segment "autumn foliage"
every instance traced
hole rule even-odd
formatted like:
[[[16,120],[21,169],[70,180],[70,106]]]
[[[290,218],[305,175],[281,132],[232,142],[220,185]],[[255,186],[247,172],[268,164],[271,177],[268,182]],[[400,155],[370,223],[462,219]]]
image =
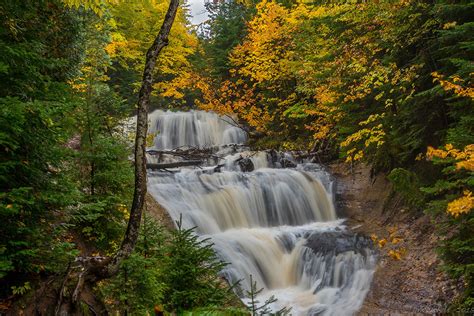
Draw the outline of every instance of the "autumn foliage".
[[[472,149],[474,139],[473,90],[473,5],[459,1],[420,1],[334,2],[264,1],[255,2],[230,2],[222,5],[222,12],[213,8],[206,35],[201,37],[197,52],[202,58],[190,76],[189,84],[198,91],[195,104],[200,108],[231,116],[255,137],[251,140],[264,147],[309,150],[330,159],[340,158],[349,163],[363,162],[371,164],[374,174],[380,171],[388,172],[395,188],[414,212],[428,212],[436,218],[439,234],[448,236],[440,247],[446,268],[455,276],[467,278],[467,292],[472,291],[473,234],[473,172]],[[391,257],[398,259],[403,255],[392,248]],[[223,42],[233,44],[225,50],[219,49]],[[474,302],[466,299],[466,307]],[[219,70],[214,67],[218,60]]]

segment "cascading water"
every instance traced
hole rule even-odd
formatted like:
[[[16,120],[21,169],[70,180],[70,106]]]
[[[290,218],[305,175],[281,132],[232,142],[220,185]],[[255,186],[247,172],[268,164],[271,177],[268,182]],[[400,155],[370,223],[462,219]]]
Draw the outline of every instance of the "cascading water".
[[[239,128],[229,124],[231,118],[222,118],[215,114],[201,111],[176,112],[156,110],[148,116],[153,123],[150,126],[149,133],[157,133],[155,140],[155,148],[160,149],[173,149],[184,146],[205,147],[235,143],[243,143],[246,137],[245,133]]]
[[[210,165],[201,169],[185,168],[172,172],[149,171],[148,190],[168,211],[172,218],[177,220],[181,214],[184,228],[197,227],[197,233],[204,237],[210,237],[221,260],[230,263],[221,273],[231,284],[242,279],[240,295],[250,289],[250,274],[259,288],[264,288],[257,299],[262,302],[274,295],[278,300],[271,306],[275,310],[290,306],[292,315],[349,315],[355,313],[361,306],[369,288],[375,264],[375,255],[367,238],[351,233],[343,224],[343,220],[337,218],[333,203],[332,182],[328,174],[317,165],[310,163],[295,164],[290,154],[279,157],[273,152],[250,152],[239,146],[224,146],[214,153],[220,168]],[[156,111],[151,114],[151,131],[158,131],[154,150],[170,149],[182,146],[202,147],[245,142],[245,134],[219,118],[216,114],[199,111],[183,112],[170,112]],[[238,162],[246,156],[255,170],[249,172],[242,172]],[[280,168],[286,160],[294,168]]]

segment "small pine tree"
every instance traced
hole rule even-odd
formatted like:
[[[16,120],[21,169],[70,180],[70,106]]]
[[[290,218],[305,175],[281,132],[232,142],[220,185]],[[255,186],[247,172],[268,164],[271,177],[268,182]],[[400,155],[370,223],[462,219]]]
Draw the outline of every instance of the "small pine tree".
[[[227,264],[219,261],[208,239],[202,239],[194,233],[194,228],[188,229],[183,229],[181,217],[177,223],[177,229],[171,233],[170,241],[166,247],[164,260],[163,275],[163,280],[167,287],[164,291],[164,298],[165,308],[170,311],[182,312],[186,310],[191,310],[196,307],[217,306],[222,305],[228,300],[230,292],[223,285],[223,281],[218,276],[220,272]]]
[[[277,298],[273,295],[271,296],[260,305],[260,301],[256,298],[263,290],[263,288],[257,289],[257,283],[253,279],[251,274],[250,277],[250,282],[251,286],[249,291],[244,291],[249,299],[249,304],[248,306],[252,316],[265,315],[290,315],[291,308],[285,307],[275,312],[274,313],[270,307],[270,305],[276,302]]]

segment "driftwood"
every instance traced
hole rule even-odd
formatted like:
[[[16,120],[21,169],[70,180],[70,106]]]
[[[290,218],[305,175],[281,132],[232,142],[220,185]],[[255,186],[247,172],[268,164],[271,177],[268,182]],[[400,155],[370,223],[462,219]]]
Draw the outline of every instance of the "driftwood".
[[[147,169],[158,169],[173,168],[185,166],[195,166],[206,163],[215,164],[219,164],[220,161],[226,157],[216,154],[218,147],[216,146],[214,147],[180,147],[170,150],[161,150],[151,149],[147,150],[147,154],[156,157],[158,164],[154,164],[150,163],[147,164]],[[162,163],[166,156],[180,157],[183,161],[177,162],[177,164],[167,165],[164,163]],[[232,145],[227,145],[233,148],[233,153],[237,152],[237,147],[240,147],[241,145],[234,144]],[[190,161],[196,161],[192,163]],[[217,170],[221,170],[218,167]]]
[[[186,160],[200,160],[202,161],[210,159],[218,159],[223,158],[214,154],[213,148],[203,148],[191,147],[184,149],[178,148],[171,150],[147,150],[147,154],[153,156],[157,156],[159,161],[162,159],[163,155],[173,156],[182,158]]]
[[[185,160],[187,161],[182,161],[167,163],[147,163],[146,167],[149,169],[156,170],[160,169],[175,168],[186,166],[197,166],[203,164],[203,161],[199,160]]]

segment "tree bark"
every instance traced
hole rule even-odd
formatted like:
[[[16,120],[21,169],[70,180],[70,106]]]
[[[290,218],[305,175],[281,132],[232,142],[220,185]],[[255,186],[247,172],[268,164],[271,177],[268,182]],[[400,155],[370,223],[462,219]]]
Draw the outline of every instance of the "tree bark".
[[[77,307],[79,301],[87,303],[91,310],[95,310],[92,305],[99,308],[93,313],[99,315],[106,314],[105,308],[92,294],[93,285],[100,280],[111,277],[118,272],[121,261],[127,258],[133,251],[138,238],[142,215],[145,204],[145,198],[147,191],[146,158],[146,142],[148,122],[148,107],[153,81],[153,72],[159,53],[168,43],[168,37],[179,6],[179,0],[170,0],[170,4],[161,28],[151,47],[147,50],[146,60],[138,102],[136,135],[135,144],[135,178],[134,195],[127,229],[120,247],[114,257],[101,257],[97,256],[87,257],[77,257],[73,265],[66,275],[60,290],[55,315],[80,315],[81,311]],[[77,278],[76,286],[73,293],[68,299],[64,299],[64,292],[65,284],[73,278]]]
[[[152,45],[148,50],[146,56],[146,60],[138,102],[137,122],[135,146],[135,187],[133,200],[126,232],[120,248],[112,260],[107,267],[107,274],[112,275],[117,272],[120,262],[131,254],[135,246],[138,236],[144,205],[147,188],[146,163],[146,142],[148,122],[148,108],[153,81],[153,72],[158,55],[163,48],[168,45],[168,37],[179,6],[179,0],[171,0],[168,10],[160,30]]]

